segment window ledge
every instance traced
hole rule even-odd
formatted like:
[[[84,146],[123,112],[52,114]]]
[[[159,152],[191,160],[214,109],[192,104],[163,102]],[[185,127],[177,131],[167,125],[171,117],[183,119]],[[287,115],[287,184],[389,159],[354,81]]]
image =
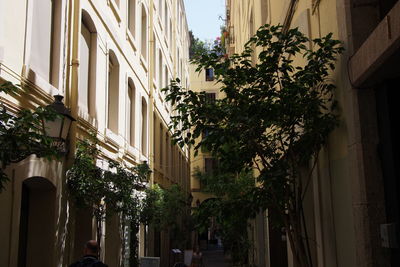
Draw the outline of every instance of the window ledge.
[[[158,17],[157,21],[158,19],[158,23],[160,27],[160,28],[162,32],[164,28],[163,25],[161,16],[158,14],[157,18]]]
[[[86,128],[97,128],[98,124],[97,125],[97,120],[88,113],[87,108],[83,108],[79,106],[78,107],[78,115],[79,119],[81,119]]]
[[[119,144],[121,144],[120,136],[116,134],[110,129],[106,128],[105,131],[105,139],[106,143],[113,147],[115,151],[118,151],[119,147]]]
[[[28,65],[25,65],[26,73],[22,76],[37,86],[34,86],[32,88],[41,95],[43,93],[40,91],[43,91],[49,95],[51,96],[62,93],[59,90],[51,84],[44,78],[32,68]],[[49,97],[52,99],[53,101],[53,97]]]
[[[127,147],[125,149],[124,157],[131,161],[132,162],[136,162],[138,157],[137,158],[138,153],[137,149],[131,146],[129,145],[131,144],[127,144]]]
[[[136,43],[135,39],[129,29],[130,28],[127,28],[126,37],[129,43],[135,52],[137,51]]]
[[[118,5],[116,4],[115,0],[108,0],[107,3],[110,6],[113,13],[116,18],[118,23],[122,22],[121,17]]]
[[[146,73],[148,72],[147,62],[145,58],[144,58],[142,54],[140,56],[140,60],[141,64],[143,67]]]
[[[169,48],[169,44],[168,39],[165,31],[164,34],[164,41],[167,47],[168,48]]]

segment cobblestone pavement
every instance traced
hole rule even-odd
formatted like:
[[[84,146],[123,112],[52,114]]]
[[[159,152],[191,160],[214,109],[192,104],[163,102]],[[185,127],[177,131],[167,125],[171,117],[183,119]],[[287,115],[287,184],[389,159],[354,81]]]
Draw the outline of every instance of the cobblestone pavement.
[[[207,250],[202,251],[203,257],[203,261],[204,267],[230,267],[233,265],[226,258],[223,252],[223,248],[210,248]]]

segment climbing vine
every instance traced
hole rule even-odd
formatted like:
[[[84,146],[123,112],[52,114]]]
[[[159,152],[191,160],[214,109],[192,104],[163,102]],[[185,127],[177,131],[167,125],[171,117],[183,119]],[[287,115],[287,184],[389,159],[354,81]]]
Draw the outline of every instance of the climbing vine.
[[[97,229],[97,239],[100,240],[102,233],[102,229],[101,225],[107,217],[114,215],[119,216],[120,226],[120,233],[121,243],[128,239],[125,229],[126,226],[130,227],[131,231],[137,231],[129,236],[135,237],[139,229],[141,209],[141,200],[148,181],[150,170],[146,163],[140,164],[133,167],[126,167],[124,164],[114,160],[106,160],[108,167],[107,171],[99,167],[96,164],[99,159],[100,150],[98,148],[98,140],[94,134],[91,134],[89,138],[85,138],[77,143],[76,156],[73,164],[67,174],[67,181],[70,194],[78,208],[86,208],[92,210],[92,214],[96,221]],[[136,252],[138,244],[137,240],[131,240],[131,245],[137,246],[129,249]],[[137,262],[138,258],[137,253],[131,255],[131,262]],[[123,246],[121,260],[127,249]]]

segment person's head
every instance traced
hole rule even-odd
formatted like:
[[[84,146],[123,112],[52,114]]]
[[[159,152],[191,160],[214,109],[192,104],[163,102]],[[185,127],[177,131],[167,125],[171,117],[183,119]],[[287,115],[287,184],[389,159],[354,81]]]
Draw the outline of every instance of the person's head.
[[[87,241],[84,247],[84,253],[85,255],[89,255],[96,256],[97,258],[99,251],[99,246],[96,240],[90,240],[88,241]]]
[[[199,245],[196,245],[194,249],[194,252],[198,253],[199,251],[200,253],[200,249]]]

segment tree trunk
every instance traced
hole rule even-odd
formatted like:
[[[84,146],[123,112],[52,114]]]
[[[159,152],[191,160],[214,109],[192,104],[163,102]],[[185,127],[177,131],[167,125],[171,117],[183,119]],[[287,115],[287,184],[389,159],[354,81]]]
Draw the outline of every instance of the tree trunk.
[[[300,219],[297,215],[292,213],[291,215],[285,214],[285,220],[286,232],[288,236],[290,245],[292,251],[294,263],[294,267],[312,267],[308,260],[308,256],[305,243],[305,239],[302,233]]]

